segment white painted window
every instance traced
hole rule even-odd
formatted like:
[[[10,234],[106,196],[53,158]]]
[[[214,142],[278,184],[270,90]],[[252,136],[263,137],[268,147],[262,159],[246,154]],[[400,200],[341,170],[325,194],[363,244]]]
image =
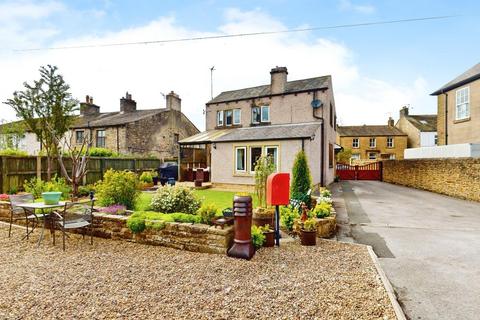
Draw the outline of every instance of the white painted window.
[[[460,120],[469,118],[470,116],[469,95],[469,87],[465,87],[456,91],[456,120]]]
[[[355,153],[351,155],[351,160],[360,160],[360,154],[356,153]]]
[[[262,156],[262,147],[258,146],[260,147],[250,147],[250,172],[253,173],[255,172],[255,168],[257,160]]]
[[[241,173],[245,173],[246,171],[246,147],[236,147],[235,150],[235,171]]]
[[[217,111],[217,126],[223,126],[224,124],[224,117],[223,110],[219,110],[221,111]]]
[[[368,158],[371,160],[376,160],[377,158],[377,153],[373,152],[369,152],[371,153],[368,153]]]
[[[233,122],[233,111],[231,110],[226,110],[225,113],[225,125],[227,126],[231,126]]]
[[[268,146],[266,147],[265,148],[265,153],[266,155],[270,155],[272,157],[274,165],[275,165],[275,169],[277,172],[279,167],[278,152],[278,146]]]
[[[234,109],[233,112],[233,124],[236,125],[240,125],[241,123],[241,109]]]
[[[352,141],[352,148],[359,148],[360,144],[359,146],[359,138],[353,138]]]
[[[261,107],[261,122],[270,122],[270,109],[268,105]]]
[[[387,148],[393,148],[394,146],[394,138],[392,137],[387,137]]]
[[[369,147],[371,148],[375,148],[376,146],[376,138],[370,138],[369,141]]]

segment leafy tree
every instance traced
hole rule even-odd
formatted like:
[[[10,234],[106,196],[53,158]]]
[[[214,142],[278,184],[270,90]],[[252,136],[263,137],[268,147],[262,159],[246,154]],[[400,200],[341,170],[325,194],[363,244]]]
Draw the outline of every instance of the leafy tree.
[[[336,158],[338,163],[349,164],[352,156],[352,150],[348,148],[345,148],[337,154]]]
[[[42,146],[47,156],[47,178],[51,180],[52,158],[57,152],[58,146],[58,142],[62,139],[74,120],[72,113],[78,109],[78,101],[74,99],[69,91],[70,87],[65,81],[62,75],[57,73],[58,68],[55,66],[48,65],[40,67],[40,80],[34,80],[32,84],[25,82],[23,91],[14,91],[13,98],[9,99],[4,103],[12,107],[20,118],[24,121],[30,130],[35,133]]]
[[[308,165],[307,158],[303,150],[297,153],[294,163],[292,171],[292,175],[291,194],[291,198],[295,199],[299,199],[303,198],[310,188],[312,183],[309,166]]]

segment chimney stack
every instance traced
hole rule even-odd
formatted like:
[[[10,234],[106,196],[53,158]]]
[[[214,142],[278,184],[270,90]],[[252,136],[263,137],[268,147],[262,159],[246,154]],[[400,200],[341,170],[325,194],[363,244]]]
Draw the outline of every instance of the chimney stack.
[[[409,107],[407,106],[403,106],[401,110],[400,111],[400,117],[404,117],[409,115]]]
[[[270,70],[271,78],[271,94],[279,94],[285,92],[288,72],[286,67],[278,67],[278,66]]]
[[[136,101],[134,100],[132,100],[132,95],[127,92],[126,93],[125,97],[120,99],[120,111],[125,113],[130,112],[136,111]]]
[[[87,116],[96,115],[100,113],[100,107],[94,104],[93,101],[93,97],[87,95],[85,101],[80,103],[80,115],[85,116]]]
[[[180,99],[178,94],[174,93],[174,91],[171,91],[166,97],[166,108],[170,110],[175,110],[181,112],[181,99]]]
[[[388,126],[390,127],[394,127],[394,119],[391,117],[389,117],[388,122]]]

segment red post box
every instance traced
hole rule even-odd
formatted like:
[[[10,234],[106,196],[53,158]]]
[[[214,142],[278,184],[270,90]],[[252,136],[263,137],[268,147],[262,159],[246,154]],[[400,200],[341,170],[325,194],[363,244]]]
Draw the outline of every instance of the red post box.
[[[269,175],[267,179],[267,204],[272,206],[281,205],[289,205],[290,196],[289,192],[290,188],[289,181],[289,173],[274,173]]]

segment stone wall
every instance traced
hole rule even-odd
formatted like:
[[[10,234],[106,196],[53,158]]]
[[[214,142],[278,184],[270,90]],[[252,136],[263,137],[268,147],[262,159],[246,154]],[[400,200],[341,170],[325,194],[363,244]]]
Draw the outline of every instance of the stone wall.
[[[456,158],[454,159],[424,159],[392,160],[383,162],[383,181],[407,186],[443,194],[469,200],[480,201],[480,158]]]
[[[126,225],[127,217],[125,216],[102,214],[104,213],[95,213],[93,230],[94,236],[104,238],[116,240],[130,241],[143,244],[164,246],[182,250],[197,252],[207,253],[226,254],[233,242],[233,226],[227,226],[223,229],[201,224],[175,223],[166,223],[165,228],[161,230],[147,229],[141,233],[134,235]],[[10,213],[8,202],[0,202],[0,220],[4,221],[8,221]],[[22,219],[17,222],[21,223]]]

